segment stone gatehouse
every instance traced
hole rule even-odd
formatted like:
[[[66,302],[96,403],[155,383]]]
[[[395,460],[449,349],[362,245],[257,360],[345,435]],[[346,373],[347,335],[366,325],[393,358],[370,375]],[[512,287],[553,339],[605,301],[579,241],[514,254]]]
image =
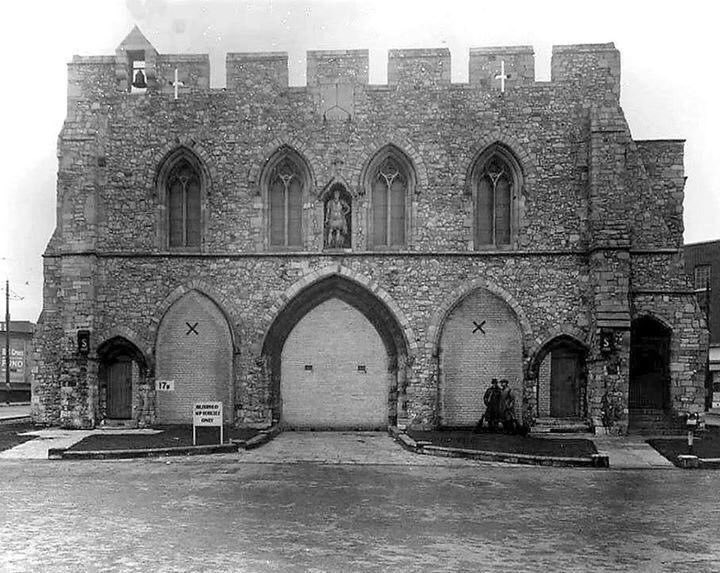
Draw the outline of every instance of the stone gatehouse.
[[[702,409],[707,337],[702,317],[682,267],[683,141],[634,141],[620,107],[620,55],[612,44],[555,46],[551,82],[536,82],[531,46],[471,49],[468,84],[451,83],[448,49],[390,50],[387,85],[369,85],[366,50],[308,52],[306,87],[289,87],[286,53],[228,53],[226,89],[210,89],[208,55],[160,55],[136,27],[111,56],[75,57],[69,65],[67,118],[58,141],[57,227],[44,255],[44,306],[34,342],[38,365],[33,386],[34,422],[86,429],[116,419],[144,425],[190,422],[194,401],[222,400],[226,418],[240,425],[267,426],[275,422],[298,428],[374,428],[396,423],[422,427],[473,425],[483,412],[482,395],[492,378],[508,379],[518,398],[518,415],[529,421],[565,420],[610,427],[619,433],[648,409],[676,417]]]

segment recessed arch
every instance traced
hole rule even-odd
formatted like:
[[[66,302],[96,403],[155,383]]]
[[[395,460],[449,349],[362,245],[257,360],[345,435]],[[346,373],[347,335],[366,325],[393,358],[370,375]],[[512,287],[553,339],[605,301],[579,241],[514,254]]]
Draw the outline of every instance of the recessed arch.
[[[633,412],[644,409],[665,410],[670,407],[670,385],[671,379],[670,364],[673,330],[666,322],[649,313],[644,313],[635,316],[631,323],[628,408]]]
[[[223,315],[230,329],[234,353],[239,354],[241,350],[240,323],[234,318],[241,316],[239,309],[227,298],[209,284],[201,280],[192,280],[173,289],[158,305],[152,318],[148,332],[152,345],[148,353],[154,360],[158,326],[170,307],[189,292],[196,291],[211,300]]]
[[[137,344],[120,335],[113,335],[102,342],[98,347],[98,409],[101,419],[141,419],[144,424],[151,415],[145,405],[144,394],[140,389],[148,379],[150,368],[147,358]]]
[[[513,311],[516,316],[522,330],[524,342],[524,354],[527,355],[527,349],[532,343],[532,327],[520,304],[511,293],[493,282],[485,279],[474,279],[459,287],[446,296],[437,308],[430,321],[427,332],[427,338],[431,346],[433,355],[437,357],[439,350],[439,344],[443,325],[451,311],[465,298],[478,289],[484,289],[494,294],[503,300]]]
[[[314,273],[287,291],[279,303],[273,307],[262,349],[270,370],[272,405],[274,418],[283,420],[283,397],[281,393],[281,375],[283,371],[282,357],[285,346],[297,326],[314,312],[324,306],[341,304],[353,309],[362,316],[377,334],[384,350],[387,371],[383,374],[387,387],[387,417],[384,423],[397,421],[398,410],[404,408],[404,394],[410,357],[415,352],[407,338],[413,335],[404,317],[399,317],[396,305],[390,303],[387,295],[365,278],[361,281],[350,271],[340,272],[337,266],[331,271]],[[329,352],[333,352],[334,341],[327,341]],[[325,333],[320,329],[316,338],[322,338]],[[314,340],[316,336],[310,336],[309,342]]]
[[[219,401],[223,403],[224,419],[232,421],[234,409],[234,359],[232,331],[225,315],[215,301],[197,290],[190,289],[169,305],[158,324],[155,343],[157,420],[162,423],[189,423],[192,419],[192,408],[194,403],[205,401]]]
[[[559,333],[546,339],[532,356],[528,369],[528,376],[535,384],[535,412],[538,417],[571,418],[584,418],[587,414],[587,367],[586,363],[589,347],[584,341],[569,333]]]

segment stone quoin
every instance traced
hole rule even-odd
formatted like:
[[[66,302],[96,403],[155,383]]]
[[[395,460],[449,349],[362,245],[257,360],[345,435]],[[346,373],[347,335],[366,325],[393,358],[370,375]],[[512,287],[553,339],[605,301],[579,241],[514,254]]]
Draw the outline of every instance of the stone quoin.
[[[224,419],[241,426],[266,427],[276,422],[295,428],[372,428],[395,424],[424,428],[474,425],[485,409],[481,399],[492,378],[508,379],[516,397],[517,416],[530,423],[540,419],[577,421],[623,434],[635,416],[654,409],[675,418],[703,410],[707,331],[683,267],[683,141],[634,141],[620,106],[620,56],[613,44],[555,46],[551,82],[536,82],[532,47],[472,48],[468,83],[452,83],[448,49],[390,50],[387,85],[368,84],[368,50],[309,51],[306,86],[289,86],[286,53],[228,53],[226,89],[210,88],[208,55],[160,55],[136,27],[111,56],[75,57],[68,66],[67,116],[58,143],[57,226],[44,255],[44,305],[34,338],[36,365],[31,410],[35,423],[87,429],[115,419],[138,424],[191,423],[193,403],[222,402]],[[89,349],[80,349],[78,332],[89,331]]]

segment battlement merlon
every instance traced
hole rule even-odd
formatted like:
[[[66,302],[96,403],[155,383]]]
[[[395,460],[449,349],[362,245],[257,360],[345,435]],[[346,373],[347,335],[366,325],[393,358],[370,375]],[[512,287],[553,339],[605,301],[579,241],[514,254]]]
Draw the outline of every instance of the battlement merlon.
[[[288,56],[287,52],[259,52],[257,53],[228,53],[226,57],[226,83],[228,91],[249,91],[256,90],[272,92],[282,90],[289,86]]]
[[[409,85],[414,86],[424,86],[451,85],[451,57],[449,49],[445,48],[438,49],[395,49],[389,51],[388,64],[388,85],[393,86]]]
[[[551,82],[573,84],[584,91],[596,93],[610,93],[618,100],[620,96],[621,68],[620,53],[612,42],[604,44],[553,45],[551,65]]]
[[[535,62],[533,46],[512,46],[510,47],[493,47],[471,48],[469,58],[469,84],[474,87],[481,87],[487,89],[500,87],[500,71],[504,71],[506,87],[532,85],[535,81]]]
[[[307,87],[315,87],[330,83],[369,84],[369,50],[335,50],[307,51]]]

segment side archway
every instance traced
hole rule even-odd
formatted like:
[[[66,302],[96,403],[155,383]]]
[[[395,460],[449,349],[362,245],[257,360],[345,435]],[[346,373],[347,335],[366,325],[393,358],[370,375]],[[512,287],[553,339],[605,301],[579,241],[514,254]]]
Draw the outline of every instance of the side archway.
[[[196,290],[190,290],[178,299],[167,309],[158,326],[155,345],[156,369],[155,373],[157,394],[157,421],[161,423],[190,423],[192,419],[192,408],[194,403],[204,401],[223,401],[224,419],[232,420],[234,393],[233,343],[231,329],[222,311],[212,299]]]
[[[560,334],[545,341],[534,355],[529,366],[529,378],[536,381],[536,416],[541,417],[566,418],[584,418],[587,414],[587,373],[586,360],[588,352],[588,346],[578,338],[568,334]]]
[[[152,422],[152,406],[148,401],[147,383],[150,368],[147,358],[137,345],[127,338],[117,335],[108,338],[98,346],[99,411],[101,420],[128,420],[132,419],[148,423]]]
[[[437,312],[428,331],[428,337],[432,341],[436,363],[438,386],[438,421],[441,426],[450,427],[474,426],[485,411],[483,396],[492,379],[507,379],[516,397],[515,412],[517,419],[522,419],[524,388],[524,362],[526,354],[526,342],[531,337],[530,326],[519,306],[506,291],[485,281],[475,281],[452,294]]]
[[[632,418],[633,412],[648,410],[667,410],[670,405],[670,360],[672,336],[672,329],[658,318],[650,315],[640,315],[633,319],[631,326],[630,368],[628,406]]]

